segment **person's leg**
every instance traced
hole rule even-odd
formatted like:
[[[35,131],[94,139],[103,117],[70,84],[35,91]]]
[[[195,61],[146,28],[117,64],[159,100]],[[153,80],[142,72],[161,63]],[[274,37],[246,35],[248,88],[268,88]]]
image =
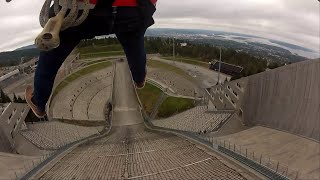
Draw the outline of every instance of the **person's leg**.
[[[50,51],[46,52],[41,52],[40,55],[38,65],[35,73],[34,82],[34,87],[32,101],[37,107],[37,110],[41,112],[45,112],[45,107],[48,100],[51,94],[55,78],[59,68],[60,68],[64,61],[78,43],[83,39],[90,39],[97,35],[108,35],[109,27],[109,21],[108,16],[97,17],[92,14],[91,13],[88,17],[81,25],[67,29],[66,31],[60,32],[60,46]],[[51,16],[53,16],[53,9],[51,9]]]
[[[55,49],[51,50],[47,52],[41,52],[40,55],[34,79],[34,95],[32,99],[33,103],[37,105],[39,112],[45,112],[45,107],[48,100],[51,94],[55,78],[58,70],[66,58],[80,41],[81,40],[80,36],[72,34],[62,33],[61,39],[60,46]]]
[[[34,82],[34,88],[32,102],[36,104],[40,112],[45,112],[45,107],[48,100],[51,94],[55,78],[58,71],[64,61],[74,48],[83,39],[90,39],[97,35],[108,35],[109,25],[108,23],[109,21],[108,17],[98,17],[90,14],[84,23],[76,27],[70,28],[60,33],[60,46],[50,51],[46,52],[41,52],[40,55],[38,64],[35,75]]]
[[[134,32],[115,33],[122,46],[125,52],[128,62],[132,75],[133,79],[137,85],[140,84],[144,83],[146,75],[146,54],[144,44],[144,39],[145,29],[141,29],[141,30]]]

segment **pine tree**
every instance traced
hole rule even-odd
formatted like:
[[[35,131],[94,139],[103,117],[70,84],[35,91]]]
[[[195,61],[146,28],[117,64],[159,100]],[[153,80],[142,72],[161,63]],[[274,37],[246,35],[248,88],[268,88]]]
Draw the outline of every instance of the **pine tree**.
[[[14,92],[13,101],[14,103],[18,103],[18,99],[15,93]]]
[[[0,89],[0,103],[7,103],[11,102],[11,99],[8,97],[10,96],[8,96],[4,93],[2,89]]]

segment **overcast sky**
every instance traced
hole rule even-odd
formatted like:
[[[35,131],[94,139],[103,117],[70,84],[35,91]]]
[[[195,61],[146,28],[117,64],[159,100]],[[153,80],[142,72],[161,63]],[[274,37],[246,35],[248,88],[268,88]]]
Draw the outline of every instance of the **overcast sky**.
[[[275,39],[299,45],[319,51],[320,47],[319,31],[320,18],[320,8],[318,0],[158,0],[157,11],[155,16],[156,24],[152,27],[181,28],[191,28],[215,30],[221,30],[231,32],[237,32]],[[5,0],[0,0],[0,51],[6,51],[15,49],[22,46],[32,44],[36,36],[41,30],[38,19],[38,15],[44,0],[14,0],[10,3],[6,3]]]

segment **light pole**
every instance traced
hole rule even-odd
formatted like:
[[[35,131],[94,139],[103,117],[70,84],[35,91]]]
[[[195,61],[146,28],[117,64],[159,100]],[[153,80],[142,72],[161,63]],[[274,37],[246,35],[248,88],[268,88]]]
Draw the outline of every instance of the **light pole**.
[[[26,58],[22,57],[21,56],[20,67],[22,70],[22,74],[24,74],[24,65],[23,64],[25,59]]]
[[[220,78],[221,68],[221,63],[222,59],[221,55],[222,57],[221,48],[220,46],[220,52],[219,65],[218,79],[218,84],[220,84]]]
[[[173,58],[175,62],[175,38],[173,38]]]

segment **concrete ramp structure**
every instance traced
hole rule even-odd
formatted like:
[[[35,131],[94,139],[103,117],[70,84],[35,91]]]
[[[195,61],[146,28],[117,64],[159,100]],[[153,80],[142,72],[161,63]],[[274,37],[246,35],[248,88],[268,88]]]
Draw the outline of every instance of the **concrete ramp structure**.
[[[19,132],[21,130],[26,128],[25,119],[30,109],[26,104],[13,103],[9,103],[5,108],[0,114],[0,152],[11,152],[15,147],[16,142],[15,139]]]
[[[199,131],[199,136],[210,142],[210,138],[217,138],[216,144],[220,145],[240,154],[245,157],[251,156],[252,160],[269,168],[291,179],[319,179],[319,172],[320,164],[314,159],[319,159],[320,151],[319,147],[320,137],[320,59],[316,60],[310,60],[288,65],[247,77],[217,85],[207,91],[210,100],[209,109],[213,109],[218,112],[228,111],[235,112],[230,118],[222,122],[217,129],[210,130],[203,134]],[[193,125],[190,129],[183,128],[189,123],[177,123],[179,118],[172,117],[171,121],[153,121],[155,126],[178,130],[186,130],[189,134],[197,126]],[[199,115],[193,120],[188,124],[199,123],[205,118]],[[211,127],[212,123],[204,124],[207,127]],[[189,118],[184,117],[185,121]]]
[[[263,126],[287,132],[315,140],[320,141],[320,60],[309,60],[289,65],[237,80],[218,85],[212,88],[211,93],[213,100],[214,108],[220,110],[228,110],[232,109],[236,111],[239,117],[245,125],[254,126]]]
[[[244,123],[249,124],[260,125],[289,132],[294,134],[303,136],[320,141],[320,60],[311,60],[283,67],[263,73],[252,76],[248,80],[242,104]]]

